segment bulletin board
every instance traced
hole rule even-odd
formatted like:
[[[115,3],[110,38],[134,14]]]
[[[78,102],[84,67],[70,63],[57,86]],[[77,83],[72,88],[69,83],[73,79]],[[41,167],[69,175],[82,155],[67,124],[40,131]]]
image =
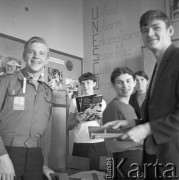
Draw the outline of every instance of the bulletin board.
[[[142,49],[142,63],[143,69],[147,74],[149,77],[149,79],[151,79],[152,73],[156,62],[155,58],[153,54],[146,46],[142,46],[141,51]],[[178,47],[179,47],[179,39],[174,39],[172,40],[174,44]]]

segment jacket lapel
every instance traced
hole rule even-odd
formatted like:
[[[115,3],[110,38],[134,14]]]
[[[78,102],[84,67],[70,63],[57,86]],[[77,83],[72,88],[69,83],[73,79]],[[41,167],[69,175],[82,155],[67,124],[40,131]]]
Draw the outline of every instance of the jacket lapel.
[[[165,53],[162,60],[158,70],[157,73],[156,78],[154,83],[152,92],[150,100],[151,99],[152,99],[156,89],[159,84],[160,79],[163,73],[165,73],[165,70],[168,64],[172,58],[170,57],[175,53],[171,53],[171,51],[174,51],[175,47],[176,46],[173,45],[169,46],[169,47]],[[154,77],[154,74],[153,75]]]

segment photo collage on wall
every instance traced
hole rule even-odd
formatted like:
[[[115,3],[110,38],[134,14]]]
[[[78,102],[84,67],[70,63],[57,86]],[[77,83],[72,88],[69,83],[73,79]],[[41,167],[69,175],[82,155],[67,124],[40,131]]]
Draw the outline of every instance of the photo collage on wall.
[[[20,71],[20,70],[22,67],[22,60],[12,57],[5,57],[1,55],[0,56],[0,76],[7,74],[12,74],[12,73]]]
[[[63,88],[63,74],[62,70],[49,67],[48,68],[48,78],[47,82],[50,87],[54,90],[62,90]]]
[[[74,98],[78,96],[79,87],[79,83],[78,80],[70,79],[71,78],[66,78],[66,90],[68,95],[70,99]]]
[[[172,21],[179,21],[179,0],[166,0],[166,11],[168,15]]]

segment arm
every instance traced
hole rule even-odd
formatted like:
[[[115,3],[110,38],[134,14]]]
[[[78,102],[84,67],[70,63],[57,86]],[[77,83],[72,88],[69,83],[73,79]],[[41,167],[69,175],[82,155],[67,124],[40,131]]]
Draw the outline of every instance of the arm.
[[[115,139],[105,139],[105,143],[108,151],[108,155],[112,155],[112,153],[116,152],[120,152],[125,151],[131,148],[142,145],[144,143],[142,142],[138,143],[131,141],[118,141]]]
[[[50,151],[51,134],[51,132],[52,118],[52,114],[51,114],[49,119],[47,127],[43,134],[41,138],[41,142],[40,140],[42,152],[44,159],[43,172],[46,176],[49,179],[47,180],[51,180],[50,174],[52,173],[56,173],[48,167],[48,159]]]
[[[0,177],[2,177],[2,179],[6,179],[6,178],[10,180],[13,180],[13,178],[15,175],[15,171],[11,160],[6,150],[2,139],[0,135]],[[1,112],[2,111],[5,100],[6,95],[9,82],[10,81],[6,78],[8,77],[2,77],[0,80],[0,93],[1,91],[0,96],[0,114]]]
[[[88,119],[88,116],[85,114],[79,113],[77,112],[76,101],[75,99],[72,99],[72,102],[71,102],[69,110],[70,114],[67,120],[67,131],[74,129],[78,124],[79,123],[81,122],[79,121],[83,121]]]
[[[74,129],[74,128],[79,122],[76,117],[76,113],[70,113],[69,118],[67,120],[67,131]]]

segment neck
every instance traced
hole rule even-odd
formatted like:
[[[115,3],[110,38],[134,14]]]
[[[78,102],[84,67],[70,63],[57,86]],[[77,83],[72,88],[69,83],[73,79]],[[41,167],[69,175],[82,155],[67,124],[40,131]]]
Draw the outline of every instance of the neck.
[[[157,62],[157,65],[159,65],[162,59],[164,54],[167,49],[171,44],[171,42],[168,42],[170,43],[166,43],[168,44],[160,49],[151,49],[151,50],[154,55]]]
[[[117,97],[120,101],[126,104],[129,104],[129,97]]]
[[[146,90],[137,90],[137,94],[140,94],[138,95],[146,93]]]
[[[42,72],[34,73],[27,71],[27,72],[33,79],[34,80],[39,80],[41,73]]]
[[[93,95],[95,93],[92,92],[90,93],[81,93],[85,96]]]

